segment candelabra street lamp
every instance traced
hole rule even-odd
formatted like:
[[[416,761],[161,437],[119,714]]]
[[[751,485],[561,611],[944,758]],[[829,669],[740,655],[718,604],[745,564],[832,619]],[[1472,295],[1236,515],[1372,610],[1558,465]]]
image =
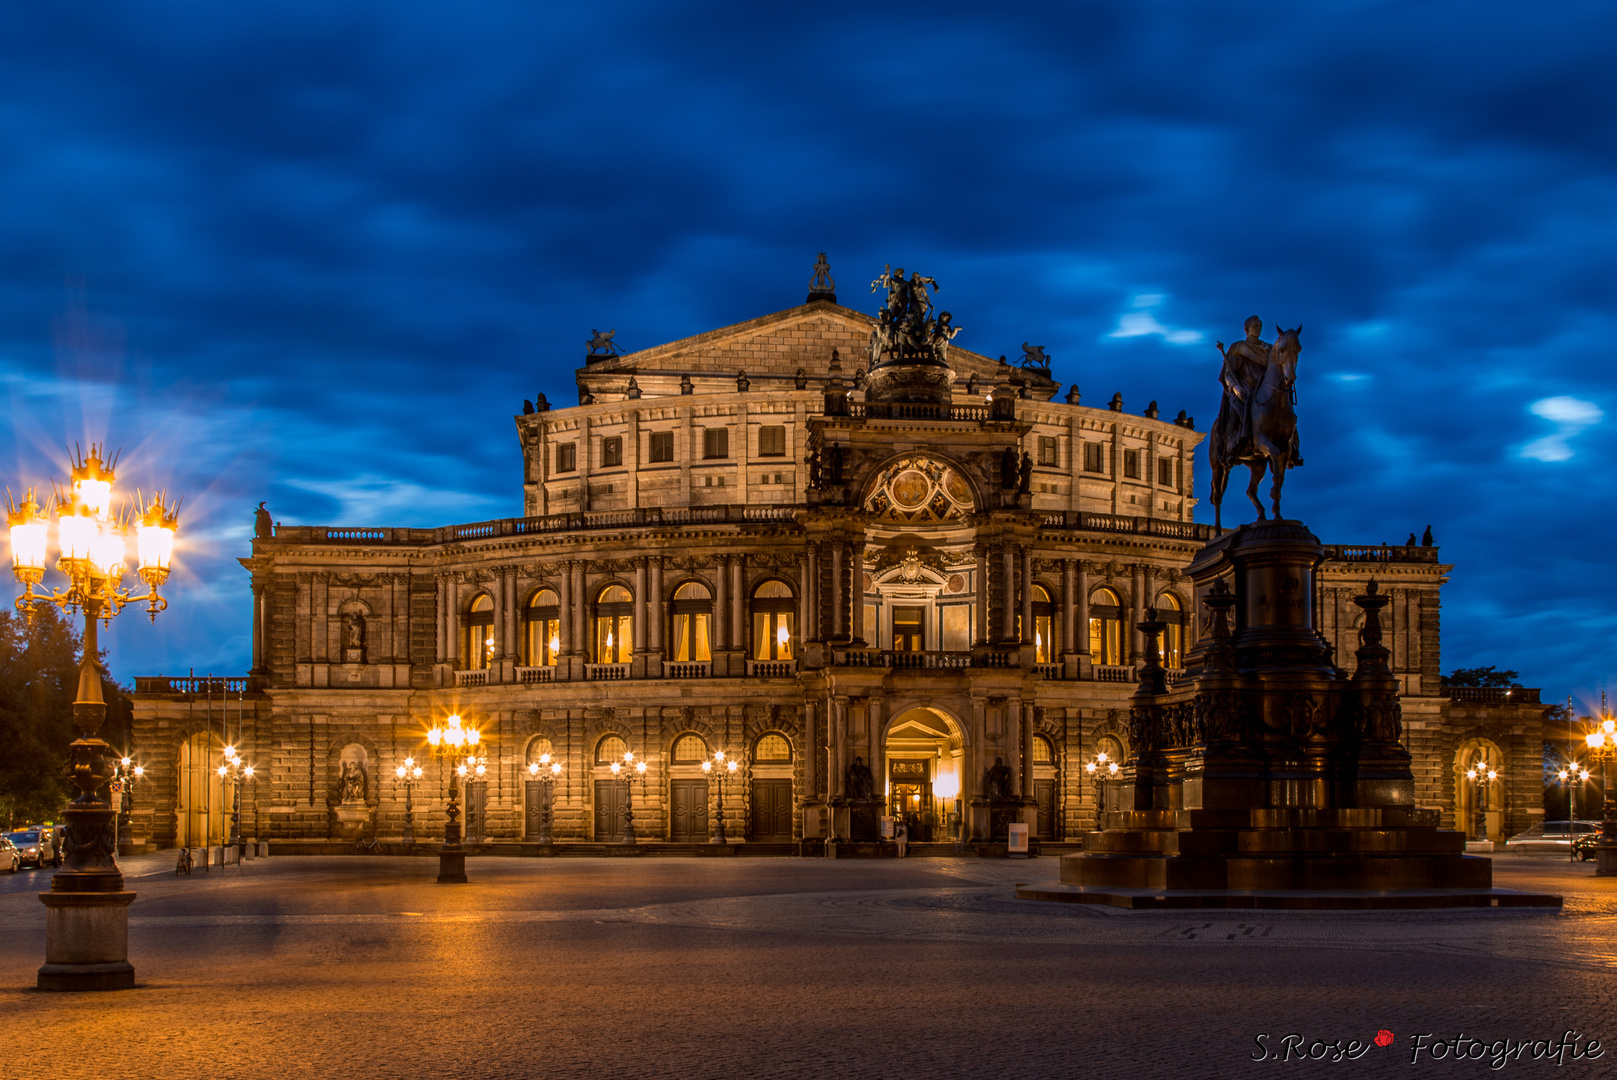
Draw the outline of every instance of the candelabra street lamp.
[[[1473,806],[1474,815],[1473,840],[1488,841],[1486,817],[1490,785],[1499,777],[1499,772],[1488,765],[1485,760],[1479,760],[1465,774],[1467,779],[1474,785]]]
[[[720,750],[715,752],[712,760],[704,760],[701,767],[705,774],[716,774],[717,794],[716,812],[717,822],[712,842],[718,844],[728,844],[724,816],[724,780],[727,775],[733,775],[738,770],[738,762],[732,757],[727,758],[724,751]]]
[[[79,736],[70,746],[69,773],[79,793],[66,811],[66,858],[42,900],[47,907],[46,962],[38,971],[40,990],[101,990],[133,987],[135,975],[127,957],[128,907],[136,895],[126,889],[116,858],[116,809],[101,794],[115,774],[108,761],[110,747],[97,735],[107,716],[98,666],[97,622],[109,623],[129,603],[144,603],[152,620],[168,603],[159,591],[169,574],[178,510],[165,505],[162,492],[147,501],[138,492],[131,506],[114,509],[115,461],[103,463],[101,446],[92,444],[82,460],[75,456],[68,491],[59,490],[43,512],[32,489],[19,505],[8,498],[8,520],[15,578],[26,587],[15,606],[31,621],[37,605],[49,604],[83,616],[82,659],[73,713]],[[66,588],[35,592],[45,576],[51,512],[55,513],[60,554],[55,568],[68,579]],[[130,535],[137,541],[138,574],[149,590],[139,595],[122,587]]]
[[[1093,780],[1095,787],[1097,814],[1097,829],[1105,828],[1101,818],[1105,812],[1105,780],[1117,777],[1120,766],[1104,751],[1099,751],[1095,758],[1085,764],[1085,771]]]
[[[609,768],[615,777],[622,774],[626,781],[623,844],[629,846],[636,845],[636,837],[632,804],[632,790],[634,781],[639,780],[644,781],[647,769],[647,763],[644,759],[637,760],[631,751],[626,751],[622,762],[613,762]]]
[[[423,769],[415,763],[413,757],[407,757],[402,765],[396,767],[394,771],[397,783],[402,783],[404,787],[406,804],[404,820],[403,843],[406,848],[413,847],[414,840],[413,789],[423,776]]]
[[[459,714],[450,714],[442,727],[435,726],[428,731],[427,739],[434,755],[451,763],[444,841],[440,851],[439,883],[466,883],[465,852],[461,842],[460,811],[458,806],[459,782],[470,770],[467,761],[458,760],[464,757],[475,762],[475,750],[481,738],[477,728],[464,725]]]
[[[1603,795],[1603,809],[1600,838],[1595,844],[1596,876],[1617,876],[1617,807],[1614,803],[1609,764],[1612,758],[1617,755],[1617,721],[1610,716],[1603,704],[1601,724],[1586,735],[1586,743],[1590,751],[1600,760]]]
[[[1564,789],[1569,792],[1569,820],[1568,825],[1569,861],[1575,860],[1578,818],[1577,809],[1577,801],[1579,789],[1589,778],[1590,774],[1588,769],[1573,761],[1569,766],[1558,771],[1557,776]]]
[[[564,768],[559,760],[553,760],[551,754],[547,752],[542,754],[537,762],[531,762],[528,766],[530,777],[542,783],[544,787],[540,799],[540,823],[538,843],[542,845],[552,845],[551,824],[551,800],[554,782],[558,779]]]
[[[133,764],[130,757],[124,756],[113,769],[113,777],[109,784],[109,793],[118,804],[117,835],[117,853],[121,855],[130,854],[132,850],[131,821],[132,791],[135,784],[144,779],[145,771],[143,766]]]
[[[226,843],[227,847],[235,849],[235,858],[239,866],[243,855],[240,830],[242,785],[244,781],[253,779],[255,774],[254,767],[244,761],[233,746],[226,746],[223,751],[223,762],[216,771],[222,781],[228,780],[232,787],[232,808],[230,833]]]

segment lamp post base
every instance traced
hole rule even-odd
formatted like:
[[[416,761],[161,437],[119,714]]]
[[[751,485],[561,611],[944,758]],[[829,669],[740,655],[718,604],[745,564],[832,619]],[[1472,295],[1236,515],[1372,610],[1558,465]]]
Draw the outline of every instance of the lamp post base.
[[[1617,876],[1617,845],[1603,840],[1595,843],[1595,876]]]
[[[466,853],[463,849],[439,851],[439,872],[437,878],[437,883],[467,883],[465,868]]]
[[[38,971],[37,988],[43,991],[96,991],[134,988],[134,971],[128,960],[128,908],[137,895],[132,891],[107,892],[52,892],[39,894],[47,909],[46,962]]]

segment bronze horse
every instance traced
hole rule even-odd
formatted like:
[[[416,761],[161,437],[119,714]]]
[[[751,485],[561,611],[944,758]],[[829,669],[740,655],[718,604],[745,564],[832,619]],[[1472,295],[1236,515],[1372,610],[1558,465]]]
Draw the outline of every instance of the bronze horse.
[[[1232,467],[1245,462],[1252,476],[1246,492],[1262,521],[1268,517],[1255,492],[1266,471],[1273,469],[1274,479],[1270,491],[1275,519],[1281,518],[1281,495],[1286,469],[1301,462],[1296,456],[1295,382],[1301,325],[1293,330],[1277,330],[1277,336],[1269,351],[1268,363],[1248,405],[1247,437],[1239,440],[1240,417],[1232,414],[1232,399],[1227,393],[1209,438],[1209,462],[1212,473],[1211,500],[1215,508],[1215,527],[1221,527],[1221,503]]]

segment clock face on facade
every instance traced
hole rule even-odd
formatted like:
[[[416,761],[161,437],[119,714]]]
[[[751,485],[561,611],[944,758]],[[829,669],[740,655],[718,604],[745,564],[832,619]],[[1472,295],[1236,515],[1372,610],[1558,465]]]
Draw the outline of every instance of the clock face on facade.
[[[975,510],[969,483],[949,465],[928,457],[913,456],[895,462],[883,471],[865,505],[867,511],[885,519],[910,523],[925,523],[959,518]]]

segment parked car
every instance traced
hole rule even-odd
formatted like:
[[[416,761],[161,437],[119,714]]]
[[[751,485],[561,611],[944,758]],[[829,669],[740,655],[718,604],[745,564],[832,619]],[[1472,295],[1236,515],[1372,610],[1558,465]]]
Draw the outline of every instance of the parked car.
[[[1524,851],[1565,851],[1574,840],[1582,836],[1598,833],[1601,827],[1599,822],[1585,821],[1563,821],[1542,822],[1508,839],[1505,844],[1507,850]]]
[[[21,856],[19,851],[7,836],[0,834],[0,868],[4,868],[9,872],[14,874],[21,868]]]
[[[1572,844],[1572,851],[1580,861],[1592,861],[1595,857],[1595,847],[1600,838],[1600,834],[1596,832],[1579,836]]]
[[[42,867],[55,860],[54,838],[51,830],[34,828],[9,833],[9,838],[19,852],[22,864]]]

